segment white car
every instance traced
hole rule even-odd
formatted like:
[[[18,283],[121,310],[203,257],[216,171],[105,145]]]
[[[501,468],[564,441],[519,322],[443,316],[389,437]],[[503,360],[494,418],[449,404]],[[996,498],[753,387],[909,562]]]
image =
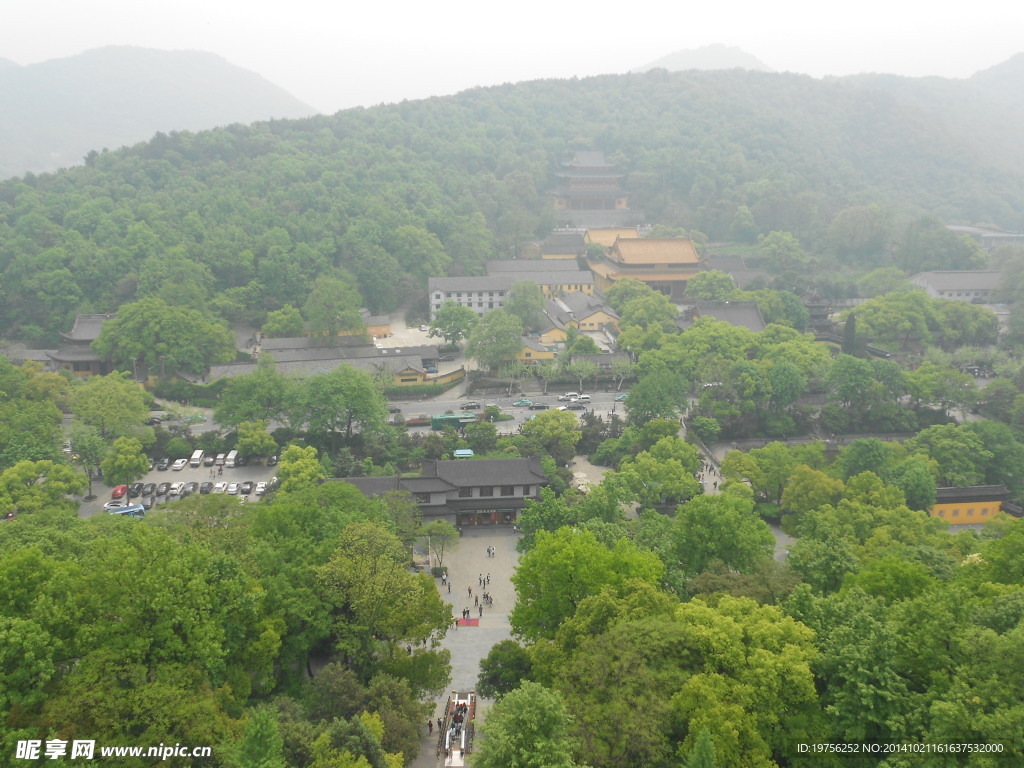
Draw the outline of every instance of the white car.
[[[262,496],[266,492],[267,486],[267,482],[261,481],[256,484],[254,491],[255,495]]]
[[[132,503],[126,498],[109,501],[104,504],[104,510],[113,510],[128,506]]]
[[[182,495],[185,483],[181,482],[174,482],[170,487],[169,491],[169,495],[180,496]]]
[[[212,493],[216,494],[220,494],[224,493],[227,487],[227,483],[223,482],[217,482],[212,489]]]
[[[233,482],[227,485],[226,493],[229,495],[237,495],[239,491],[239,483]]]
[[[423,324],[422,323],[419,327],[420,332],[421,331],[428,331],[430,326]]]
[[[172,470],[176,471],[180,471],[184,469],[189,464],[189,460],[185,458],[182,458],[175,460],[172,466]]]
[[[579,397],[579,394],[575,392],[566,392],[558,397],[558,401],[571,401],[575,398]]]

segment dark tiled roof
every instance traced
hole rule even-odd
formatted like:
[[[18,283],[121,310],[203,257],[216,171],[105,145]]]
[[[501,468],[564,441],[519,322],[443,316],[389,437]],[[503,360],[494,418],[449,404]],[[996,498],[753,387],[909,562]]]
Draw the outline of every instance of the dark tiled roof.
[[[489,275],[495,276],[507,273],[538,272],[560,272],[567,271],[566,262],[572,264],[571,260],[518,259],[504,259],[500,260],[490,260],[486,262],[486,269]]]
[[[1002,280],[1002,272],[989,270],[963,270],[957,271],[952,270],[948,271],[930,271],[917,273],[909,279],[915,285],[927,285],[936,290],[994,290],[998,288]]]
[[[102,362],[102,358],[93,352],[87,346],[69,345],[49,353],[49,357],[56,361],[63,362]]]
[[[335,358],[295,361],[275,362],[278,372],[288,376],[306,376],[330,372],[344,364],[373,373],[379,370],[384,370],[395,373],[408,368],[422,370],[422,359],[415,355],[397,355],[393,357],[386,357],[339,359]],[[214,381],[220,378],[231,377],[252,373],[258,368],[258,363],[235,363],[210,366],[209,381]],[[273,358],[273,353],[268,355]]]
[[[684,330],[690,326],[698,317],[709,317],[757,332],[764,330],[765,323],[756,303],[752,301],[718,302],[700,300],[690,307],[688,312],[684,304],[680,317],[676,321],[677,326]]]
[[[509,275],[502,274],[498,275],[428,278],[428,290],[431,294],[435,291],[447,292],[470,291],[505,291],[510,287],[511,283]]]
[[[618,315],[607,304],[603,296],[599,294],[589,296],[582,292],[573,292],[560,298],[561,302],[573,313],[577,320],[599,311],[602,311],[617,319]]]
[[[548,482],[548,478],[544,474],[540,467],[539,460],[532,458],[512,458],[508,459],[483,459],[438,461],[434,463],[434,473],[457,487],[484,485],[537,484]],[[424,475],[428,472],[428,463],[424,462]]]
[[[936,489],[936,503],[942,503],[965,501],[999,501],[1009,499],[1008,488],[1003,484],[997,485],[987,485],[964,487],[948,487]]]
[[[75,322],[71,330],[67,333],[61,333],[61,336],[70,341],[89,342],[96,340],[100,334],[103,324],[107,321],[117,316],[113,314],[78,314],[76,318]]]
[[[360,492],[369,497],[382,495],[388,492],[393,491],[402,490],[399,485],[399,476],[384,476],[382,477],[364,477],[340,478],[340,480],[350,483],[358,488]]]
[[[577,232],[555,232],[548,235],[543,242],[542,247],[542,253],[584,253],[586,249],[585,241],[582,234]]]
[[[264,338],[259,346],[264,352],[282,349],[318,349],[323,350],[344,348],[351,349],[366,348],[370,350],[375,349],[372,344],[367,344],[364,340],[354,336],[318,337],[298,336],[300,337]]]

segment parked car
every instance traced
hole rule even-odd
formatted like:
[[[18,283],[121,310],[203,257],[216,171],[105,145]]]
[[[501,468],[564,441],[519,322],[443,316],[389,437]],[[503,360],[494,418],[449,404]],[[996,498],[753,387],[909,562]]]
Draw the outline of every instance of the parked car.
[[[202,495],[211,493],[213,486],[213,482],[206,481],[201,483],[199,487],[199,493]]]
[[[226,492],[229,495],[237,495],[239,491],[239,483],[235,482],[232,482],[227,485]]]
[[[184,488],[184,482],[175,482],[170,486],[169,491],[169,495],[180,496],[182,495]]]
[[[180,471],[189,465],[188,459],[184,458],[179,459],[175,460],[172,466],[173,471]]]
[[[170,482],[163,482],[158,484],[156,490],[156,496],[166,496],[170,488]]]
[[[161,418],[157,417],[150,417],[146,423],[150,426],[160,426],[162,422]]]
[[[215,456],[212,454],[207,454],[203,460],[203,466],[210,467],[214,466],[215,460]]]
[[[154,469],[156,462],[152,457],[148,457],[149,467],[149,471],[151,471]]]
[[[429,326],[425,324],[421,324],[419,327],[420,332],[421,331],[429,331]]]
[[[460,410],[475,410],[481,408],[481,403],[474,401],[467,401],[460,406]]]
[[[196,493],[199,489],[199,483],[194,481],[185,484],[182,494],[183,496]]]
[[[433,374],[437,374],[438,370],[436,366],[426,366],[425,368],[425,372],[428,373]]]
[[[252,492],[254,483],[251,481],[245,481],[240,484],[239,489],[239,495],[248,495]]]
[[[115,509],[128,506],[131,503],[126,499],[118,499],[109,501],[104,504],[104,509],[108,510]]]
[[[154,483],[146,483],[142,489],[142,497],[152,496],[155,492],[156,486]]]
[[[111,497],[113,499],[120,499],[124,497],[128,492],[128,485],[123,484],[115,486],[112,490]]]
[[[249,459],[246,457],[240,455],[235,458],[235,467],[240,467],[245,466],[249,463]]]
[[[170,458],[164,457],[157,462],[156,469],[159,471],[164,471],[168,469],[170,465]]]
[[[267,487],[267,483],[265,481],[261,481],[256,484],[254,491],[255,495],[262,496],[266,491]]]
[[[128,491],[128,496],[131,498],[135,498],[141,495],[144,484],[137,482],[130,485]]]
[[[449,362],[455,360],[455,354],[444,354],[438,357],[439,362]]]
[[[528,407],[532,405],[532,401],[528,399],[523,398],[512,402],[513,406],[519,406]]]
[[[215,494],[223,494],[227,488],[227,484],[224,482],[218,482],[213,486],[212,493]]]
[[[528,407],[532,410],[545,410],[550,407],[547,403],[534,402]]]
[[[274,466],[278,464],[278,455],[271,455],[267,460],[266,465],[269,467]]]
[[[155,504],[155,497],[151,495],[143,497],[141,502],[146,510],[152,509]]]

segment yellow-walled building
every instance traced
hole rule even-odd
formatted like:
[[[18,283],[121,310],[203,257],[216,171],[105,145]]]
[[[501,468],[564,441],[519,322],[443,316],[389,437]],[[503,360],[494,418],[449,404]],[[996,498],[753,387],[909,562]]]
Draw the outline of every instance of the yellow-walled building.
[[[938,488],[936,492],[936,504],[928,511],[932,516],[940,518],[953,525],[962,524],[978,524],[986,522],[1002,512],[1003,503],[1008,500],[1009,494],[1005,484],[966,487]]]

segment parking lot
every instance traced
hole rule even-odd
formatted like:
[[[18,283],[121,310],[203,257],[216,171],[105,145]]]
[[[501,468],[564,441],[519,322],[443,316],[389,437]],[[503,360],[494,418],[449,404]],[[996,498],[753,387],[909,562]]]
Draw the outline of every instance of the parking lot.
[[[214,467],[185,468],[179,471],[169,469],[161,471],[154,468],[136,482],[157,484],[181,482],[185,483],[194,482],[198,483],[209,482],[240,483],[250,480],[254,485],[259,482],[270,482],[275,475],[277,467],[267,467],[263,462],[235,468],[224,467],[222,474],[210,475]],[[93,480],[93,492],[98,495],[95,500],[82,503],[79,509],[79,517],[85,518],[106,513],[103,505],[111,500],[112,488],[99,481]],[[154,492],[155,506],[179,500],[178,496],[158,496]],[[252,493],[246,498],[247,503],[258,501],[259,497]],[[128,500],[133,504],[141,502],[141,496]]]

